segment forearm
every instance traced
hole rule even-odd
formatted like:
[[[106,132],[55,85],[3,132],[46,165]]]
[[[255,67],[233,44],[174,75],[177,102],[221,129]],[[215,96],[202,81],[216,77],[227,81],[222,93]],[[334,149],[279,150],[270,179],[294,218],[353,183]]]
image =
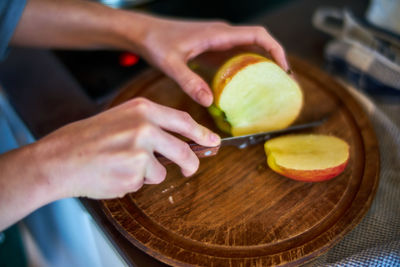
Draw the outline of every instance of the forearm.
[[[146,31],[146,23],[149,18],[149,16],[138,13],[112,9],[102,5],[88,1],[78,0],[28,0],[27,5],[20,21],[11,41],[13,45],[31,46],[51,48],[78,48],[82,49],[105,48],[112,48],[132,50],[138,49]]]
[[[54,183],[41,173],[41,165],[36,161],[34,144],[26,147],[8,152],[0,156],[0,232],[36,209],[44,205],[62,197],[61,189],[56,187]]]

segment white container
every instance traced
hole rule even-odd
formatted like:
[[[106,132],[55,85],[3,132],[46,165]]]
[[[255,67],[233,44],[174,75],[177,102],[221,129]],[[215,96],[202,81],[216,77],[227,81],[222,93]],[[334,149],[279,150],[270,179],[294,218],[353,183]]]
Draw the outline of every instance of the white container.
[[[367,11],[366,16],[367,20],[371,23],[382,28],[393,32],[400,35],[400,0],[371,0],[370,5]]]

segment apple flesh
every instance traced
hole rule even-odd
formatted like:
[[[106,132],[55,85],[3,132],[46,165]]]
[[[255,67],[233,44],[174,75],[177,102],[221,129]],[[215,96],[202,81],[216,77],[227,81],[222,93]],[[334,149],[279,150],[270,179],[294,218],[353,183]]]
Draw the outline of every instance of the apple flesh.
[[[289,135],[274,138],[265,142],[264,147],[267,157],[267,163],[271,169],[278,173],[291,179],[308,182],[315,182],[328,180],[338,175],[343,172],[347,165],[349,160],[349,145],[343,140],[337,137],[327,135],[305,134],[300,134],[296,135]]]
[[[217,72],[213,79],[212,86],[214,97],[214,102],[212,106],[209,110],[219,128],[224,131],[234,136],[250,134],[281,129],[285,128],[295,121],[301,110],[303,102],[303,97],[302,92],[299,86],[290,76],[271,60],[256,54],[246,53],[234,57],[227,61]],[[230,127],[226,127],[227,122]]]

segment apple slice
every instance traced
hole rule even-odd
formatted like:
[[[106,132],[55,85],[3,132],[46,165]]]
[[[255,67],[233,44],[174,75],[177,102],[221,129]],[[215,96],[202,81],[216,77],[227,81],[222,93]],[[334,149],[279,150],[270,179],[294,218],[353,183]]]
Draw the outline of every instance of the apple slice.
[[[349,145],[343,140],[334,136],[310,134],[300,134],[296,135],[290,135],[278,137],[269,140],[263,145],[267,156],[267,163],[272,170],[286,177],[301,181],[312,182],[324,181],[332,178],[343,172],[349,160]]]
[[[271,60],[256,54],[246,53],[233,57],[224,64],[219,69],[214,77],[212,84],[213,92],[215,100],[213,106],[209,109],[211,114],[215,120],[218,127],[222,130],[236,136],[274,130],[282,129],[290,125],[296,119],[300,112],[303,102],[303,97],[301,89],[298,85],[290,76]],[[226,127],[226,121],[230,127]]]

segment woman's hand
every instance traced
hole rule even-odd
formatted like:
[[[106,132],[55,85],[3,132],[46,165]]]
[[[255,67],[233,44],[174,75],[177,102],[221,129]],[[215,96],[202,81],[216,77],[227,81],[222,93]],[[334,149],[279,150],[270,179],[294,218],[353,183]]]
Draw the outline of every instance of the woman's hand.
[[[137,98],[91,118],[73,123],[56,131],[38,142],[37,149],[43,171],[50,181],[52,181],[66,189],[65,196],[85,196],[93,198],[105,198],[120,197],[129,192],[137,191],[144,184],[157,184],[163,181],[166,175],[166,169],[158,162],[153,153],[158,152],[179,165],[184,175],[189,176],[195,173],[199,165],[199,160],[186,143],[166,131],[175,132],[205,146],[217,146],[220,141],[219,137],[206,128],[196,123],[187,113],[159,105],[143,98]]]
[[[208,21],[195,21],[166,19],[130,11],[109,8],[98,3],[90,1],[65,0],[61,1],[45,0],[29,0],[12,39],[12,44],[54,48],[78,48],[82,49],[107,48],[130,50],[138,53],[148,61],[174,79],[187,94],[200,104],[208,106],[212,103],[213,97],[210,89],[206,82],[188,68],[186,64],[191,59],[205,51],[216,50],[222,50],[241,45],[256,45],[268,52],[276,62],[287,72],[288,66],[283,48],[262,26],[232,26],[224,22]]]
[[[69,197],[109,198],[120,197],[127,193],[139,190],[143,184],[157,184],[165,180],[166,170],[154,156],[154,152],[158,152],[181,167],[183,175],[190,176],[198,169],[199,160],[188,144],[166,131],[180,134],[204,146],[217,146],[220,142],[220,138],[209,130],[195,122],[190,115],[184,112],[156,104],[144,98],[136,98],[93,117],[73,123],[63,127],[34,143],[25,147],[0,155],[0,231],[22,218],[37,208],[59,199]]]
[[[211,105],[213,98],[212,93],[207,83],[187,67],[187,62],[203,52],[211,50],[222,50],[231,48],[240,45],[256,45],[266,50],[281,67],[286,71],[288,66],[282,46],[275,40],[271,36],[263,27],[257,26],[232,26],[226,23],[220,22],[204,22],[164,19],[144,16],[142,24],[147,29],[144,34],[140,51],[145,58],[175,80],[185,92],[197,102],[205,106]]]

